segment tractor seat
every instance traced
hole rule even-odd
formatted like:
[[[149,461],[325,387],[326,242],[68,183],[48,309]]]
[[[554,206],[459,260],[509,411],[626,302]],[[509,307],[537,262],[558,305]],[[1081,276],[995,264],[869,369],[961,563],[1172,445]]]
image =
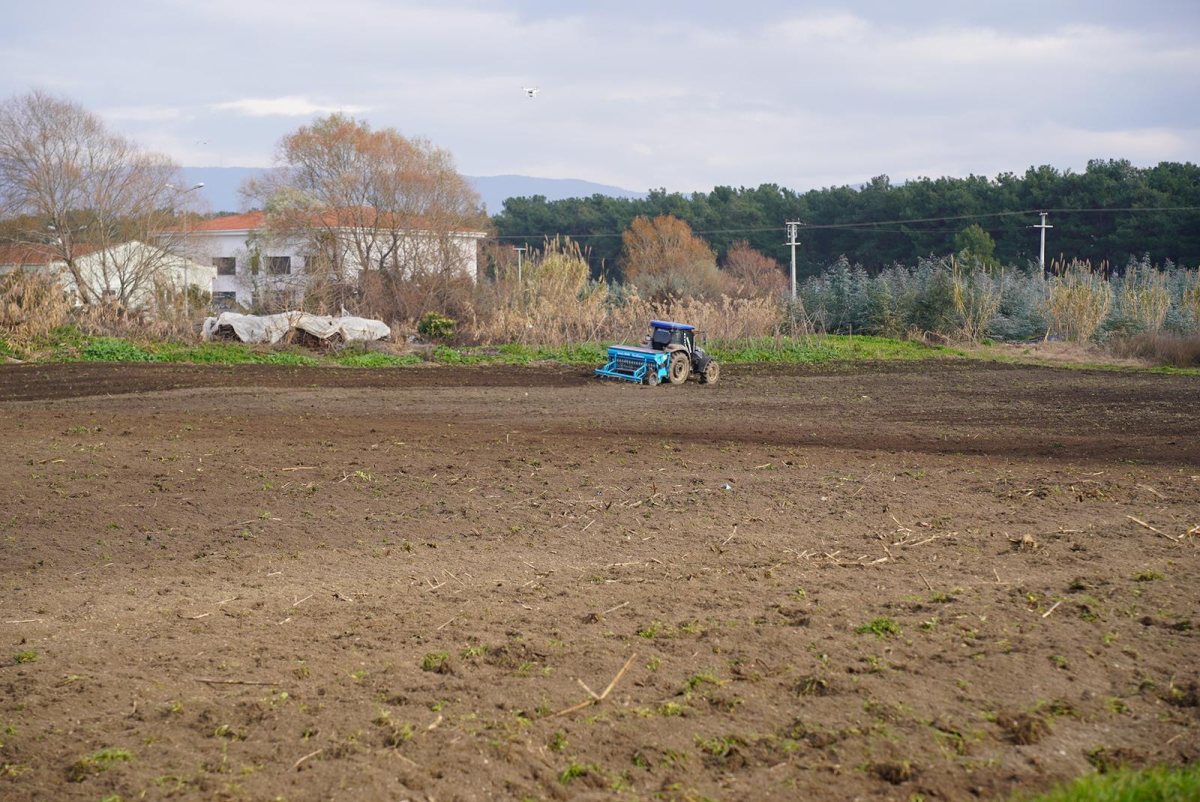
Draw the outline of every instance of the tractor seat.
[[[651,347],[657,350],[662,350],[672,342],[672,333],[670,330],[658,328],[654,329],[651,340]]]

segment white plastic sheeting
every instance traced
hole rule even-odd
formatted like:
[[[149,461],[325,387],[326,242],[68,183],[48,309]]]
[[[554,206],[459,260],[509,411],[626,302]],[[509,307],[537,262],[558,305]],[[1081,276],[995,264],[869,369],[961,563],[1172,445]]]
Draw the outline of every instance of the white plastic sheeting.
[[[205,320],[202,331],[204,340],[208,341],[214,339],[222,327],[229,327],[241,342],[256,344],[276,344],[294,329],[301,330],[322,340],[328,340],[339,335],[346,341],[371,341],[385,339],[391,335],[390,328],[381,321],[353,316],[320,316],[298,312],[291,312],[272,315],[246,315],[230,312],[225,312],[216,317],[210,317]]]

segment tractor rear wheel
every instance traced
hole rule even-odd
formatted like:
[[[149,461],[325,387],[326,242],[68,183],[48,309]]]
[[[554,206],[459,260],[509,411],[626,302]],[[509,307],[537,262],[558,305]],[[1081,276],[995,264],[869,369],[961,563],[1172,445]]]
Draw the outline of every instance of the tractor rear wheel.
[[[709,361],[700,377],[701,384],[714,384],[718,381],[719,375],[719,364],[715,361]]]
[[[690,361],[686,353],[680,351],[672,354],[669,366],[668,375],[670,383],[676,385],[685,383],[690,376],[691,368]]]

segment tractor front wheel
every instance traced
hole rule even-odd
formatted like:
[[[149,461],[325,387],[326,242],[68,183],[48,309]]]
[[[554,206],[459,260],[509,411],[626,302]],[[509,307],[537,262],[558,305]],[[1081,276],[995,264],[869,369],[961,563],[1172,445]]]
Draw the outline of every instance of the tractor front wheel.
[[[671,384],[677,385],[685,383],[689,377],[691,370],[690,361],[686,353],[680,351],[673,354],[670,361],[668,372],[668,377]]]
[[[719,366],[717,362],[710,360],[705,369],[701,375],[700,380],[701,384],[714,384],[718,381],[719,375]]]

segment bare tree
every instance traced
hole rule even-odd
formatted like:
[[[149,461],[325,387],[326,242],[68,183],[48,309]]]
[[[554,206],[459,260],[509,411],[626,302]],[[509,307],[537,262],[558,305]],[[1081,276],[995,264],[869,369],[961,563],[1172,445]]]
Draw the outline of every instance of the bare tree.
[[[407,318],[441,294],[461,285],[464,263],[474,256],[474,241],[462,238],[464,230],[486,227],[478,195],[455,169],[451,155],[424,140],[406,138],[392,127],[374,131],[369,124],[338,113],[317,120],[284,137],[278,145],[277,169],[262,179],[248,182],[243,188],[244,199],[265,209],[269,235],[292,243],[320,273],[322,287],[333,288],[341,304],[360,297],[366,308]]]
[[[776,260],[756,250],[743,240],[733,243],[727,251],[724,261],[724,270],[731,283],[736,294],[746,297],[780,297],[786,289],[787,282],[780,266]]]
[[[164,155],[145,150],[131,140],[107,130],[103,122],[74,101],[35,91],[0,102],[0,214],[15,218],[14,225],[8,227],[10,244],[35,246],[63,265],[81,302],[87,304],[107,297],[126,305],[149,293],[179,261],[183,231],[179,217],[196,198],[181,188],[179,167]],[[129,247],[136,241],[145,247]]]

